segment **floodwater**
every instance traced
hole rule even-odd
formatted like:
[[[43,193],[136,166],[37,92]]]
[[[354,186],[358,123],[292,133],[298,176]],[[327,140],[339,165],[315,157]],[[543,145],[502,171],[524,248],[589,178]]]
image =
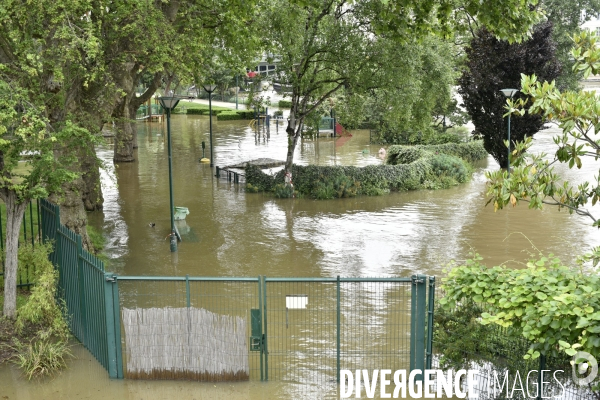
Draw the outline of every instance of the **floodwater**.
[[[479,165],[469,183],[447,190],[394,193],[382,196],[318,201],[307,199],[276,199],[269,195],[245,193],[242,185],[215,178],[209,165],[198,163],[203,154],[201,143],[206,141],[206,158],[209,154],[208,117],[177,115],[172,117],[173,147],[173,185],[175,205],[187,207],[191,213],[177,225],[184,238],[176,253],[170,253],[168,238],[170,227],[166,123],[139,123],[136,161],[103,171],[104,211],[90,216],[91,223],[101,227],[107,238],[108,270],[124,275],[194,276],[283,277],[406,277],[419,273],[443,277],[445,266],[452,260],[460,261],[468,258],[470,252],[478,252],[489,266],[505,263],[519,268],[533,253],[553,253],[568,263],[574,262],[575,257],[600,242],[600,232],[590,226],[592,221],[551,207],[541,211],[529,210],[526,204],[497,212],[486,205],[484,170],[498,168],[491,157]],[[52,380],[42,383],[26,383],[12,367],[0,366],[0,393],[10,399],[221,399],[267,399],[322,398],[309,384],[282,382],[208,383],[161,381],[109,380],[105,371],[81,346],[75,346],[76,359],[70,362],[70,368]],[[258,158],[285,159],[287,142],[283,125],[273,125],[268,133],[255,134],[245,121],[213,122],[214,164],[222,167]],[[381,146],[369,145],[369,131],[356,131],[351,138],[306,140],[299,144],[295,157],[297,163],[327,165],[366,165],[383,163],[377,152]],[[599,164],[587,159],[581,171],[560,167],[559,171],[570,180],[590,179],[598,172]],[[537,134],[534,151],[554,152],[552,136],[558,130],[551,128]],[[111,167],[112,148],[108,145],[97,152]],[[335,397],[335,388],[333,384],[329,393]]]

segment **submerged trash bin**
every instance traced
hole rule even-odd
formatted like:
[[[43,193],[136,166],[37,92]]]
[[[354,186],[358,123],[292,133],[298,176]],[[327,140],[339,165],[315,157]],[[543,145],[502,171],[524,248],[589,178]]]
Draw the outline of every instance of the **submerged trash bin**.
[[[189,213],[189,211],[187,207],[174,207],[174,219],[177,220],[185,220],[186,217]]]

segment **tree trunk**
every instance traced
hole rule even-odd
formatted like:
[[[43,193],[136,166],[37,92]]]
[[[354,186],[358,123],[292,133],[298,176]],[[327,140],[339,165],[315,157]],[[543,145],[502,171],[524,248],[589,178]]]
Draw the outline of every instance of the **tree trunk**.
[[[299,104],[299,96],[293,94],[292,99],[292,106],[290,112],[288,124],[286,131],[288,138],[288,149],[286,158],[285,169],[285,174],[289,173],[291,178],[292,171],[293,159],[295,149],[297,145],[298,140],[301,135],[301,130],[303,117],[299,121],[297,117]]]
[[[115,122],[115,129],[114,162],[131,162],[135,160],[133,151],[137,146],[136,112],[140,105],[146,102],[155,92],[162,82],[162,73],[156,73],[153,80],[145,92],[139,98],[136,94],[136,85],[139,79],[140,67],[135,63],[122,63],[119,68],[113,74],[118,87],[122,90],[125,95],[119,98],[113,112],[113,118]]]
[[[137,70],[137,64],[132,62],[127,62],[119,65],[113,75],[118,87],[124,95],[119,98],[113,112],[113,118],[115,122],[114,153],[114,162],[131,162],[135,160],[133,153],[133,140],[134,134],[131,122],[130,104],[132,97],[135,97],[135,78]]]
[[[94,254],[94,248],[87,233],[87,215],[80,194],[85,186],[82,177],[77,179],[64,185],[64,194],[59,198],[56,196],[51,196],[51,200],[60,205],[60,215],[61,223],[65,226],[78,234],[82,237],[82,244],[84,248]]]
[[[82,176],[82,182],[83,186],[81,196],[86,211],[92,211],[101,210],[103,207],[103,197],[101,187],[99,165],[99,161],[95,156],[95,151],[91,154],[88,152],[83,152],[80,156]]]
[[[5,254],[4,296],[3,316],[14,319],[16,316],[16,296],[18,265],[18,248],[19,234],[21,223],[28,202],[18,203],[18,198],[16,193],[12,191],[8,191],[2,196],[6,206],[7,212],[6,231]]]

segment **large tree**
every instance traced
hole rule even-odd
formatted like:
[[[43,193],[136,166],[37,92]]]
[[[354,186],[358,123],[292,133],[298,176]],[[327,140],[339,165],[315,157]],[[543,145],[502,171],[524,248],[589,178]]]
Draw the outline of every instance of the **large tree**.
[[[481,29],[472,40],[466,52],[468,59],[465,70],[459,80],[459,92],[462,96],[465,107],[475,127],[474,135],[483,138],[485,148],[496,160],[502,168],[506,168],[508,158],[506,145],[507,131],[503,116],[506,99],[500,90],[507,88],[518,88],[522,74],[535,74],[545,80],[553,80],[560,74],[560,66],[555,56],[555,45],[552,39],[552,23],[546,22],[537,26],[530,39],[521,43],[511,44],[507,41],[500,40],[485,29]],[[542,128],[544,120],[538,115],[525,115],[511,119],[511,141],[521,141],[526,137],[532,136]]]
[[[83,155],[92,143],[92,137],[78,120],[94,120],[95,116],[86,114],[78,106],[87,91],[98,81],[93,69],[86,69],[84,65],[93,63],[98,54],[95,35],[85,16],[89,6],[77,0],[58,2],[39,1],[2,3],[0,15],[0,197],[7,206],[5,261],[4,316],[15,317],[16,303],[17,252],[19,230],[25,208],[32,199],[44,197],[61,191],[61,186],[77,177],[72,168],[77,152]]]
[[[258,42],[256,38],[258,26],[252,22],[260,9],[257,5],[257,0],[248,1],[230,0],[221,1],[201,0],[157,1],[146,3],[120,1],[109,6],[111,12],[98,14],[97,21],[105,33],[103,43],[104,61],[117,89],[112,117],[116,124],[114,162],[129,162],[134,160],[135,134],[135,114],[140,105],[147,101],[161,86],[169,90],[172,79],[177,76],[187,81],[205,82],[213,64],[222,63],[233,69],[249,62],[256,56]],[[142,76],[152,75],[143,93],[138,94],[137,89]]]
[[[377,70],[389,66],[384,63],[385,55],[377,52],[380,47],[380,41],[390,40],[405,43],[433,33],[448,34],[455,30],[462,22],[455,10],[460,5],[497,35],[514,40],[521,40],[539,17],[535,9],[536,1],[507,0],[484,4],[476,0],[462,2],[436,1],[424,2],[419,0],[405,1],[392,0],[355,2],[343,0],[278,0],[263,13],[270,50],[278,56],[278,67],[280,78],[291,85],[291,109],[287,128],[288,148],[285,167],[286,173],[291,173],[294,151],[301,135],[305,119],[327,99],[342,88],[357,90],[370,86]]]

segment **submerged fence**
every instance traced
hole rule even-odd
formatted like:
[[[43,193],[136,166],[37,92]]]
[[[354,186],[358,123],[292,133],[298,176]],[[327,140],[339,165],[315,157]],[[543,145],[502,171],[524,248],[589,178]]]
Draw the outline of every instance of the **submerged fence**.
[[[440,309],[436,311],[433,368],[446,370],[451,369],[455,371],[463,369],[476,371],[474,389],[476,398],[484,400],[505,399],[544,399],[551,398],[565,400],[591,400],[600,398],[600,393],[591,391],[590,386],[579,386],[572,380],[573,370],[568,356],[560,358],[541,356],[534,360],[524,358],[532,343],[526,340],[520,332],[492,324],[482,325],[478,320],[485,307],[473,302],[467,302],[451,311]],[[600,381],[599,376],[595,382]],[[543,377],[541,371],[545,371]]]
[[[71,331],[108,371],[111,378],[154,379],[193,379],[205,381],[261,379],[308,384],[316,391],[329,390],[339,382],[341,369],[390,369],[423,370],[431,367],[435,278],[417,274],[408,278],[352,278],[190,277],[170,277],[118,276],[105,273],[102,262],[82,248],[81,237],[60,224],[59,207],[43,199],[40,204],[43,240],[56,243],[50,257],[59,270],[59,295],[65,302]]]
[[[59,271],[59,297],[64,300],[67,311],[67,321],[73,334],[94,356],[109,372],[110,377],[119,378],[119,366],[121,362],[120,330],[119,309],[113,291],[113,279],[111,275],[104,272],[103,262],[82,248],[81,236],[71,231],[60,223],[60,211],[58,206],[45,200],[40,200],[40,208],[42,219],[42,240],[46,242],[50,241],[54,243],[54,250],[50,255],[50,259]]]
[[[408,278],[276,278],[261,276],[253,278],[209,277],[168,277],[116,276],[119,302],[124,313],[124,377],[129,377],[212,380],[246,379],[275,380],[313,385],[315,391],[338,383],[341,369],[407,369],[424,369],[431,366],[431,347],[435,278],[418,275]],[[244,345],[228,346],[228,351],[221,354],[190,344],[189,334],[197,335],[200,319],[190,317],[200,310],[222,320],[238,321],[237,328],[221,335],[221,340]],[[204,372],[186,366],[185,358],[193,359],[191,353],[208,358]],[[237,366],[224,367],[213,359],[225,356],[239,361]],[[213,342],[214,323],[205,333],[205,342]],[[173,315],[169,328],[164,320],[168,309]],[[165,357],[176,361],[171,365],[163,364]],[[245,329],[245,341],[241,339],[239,329]],[[140,343],[145,343],[146,351],[140,351]],[[150,312],[158,315],[153,319],[149,317]],[[140,317],[146,311],[146,317]]]

